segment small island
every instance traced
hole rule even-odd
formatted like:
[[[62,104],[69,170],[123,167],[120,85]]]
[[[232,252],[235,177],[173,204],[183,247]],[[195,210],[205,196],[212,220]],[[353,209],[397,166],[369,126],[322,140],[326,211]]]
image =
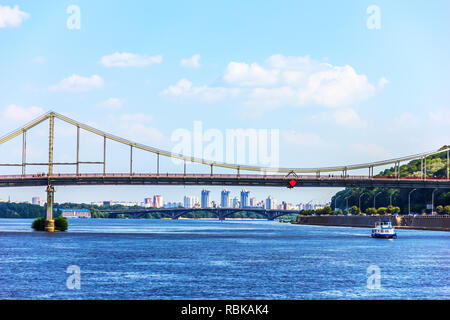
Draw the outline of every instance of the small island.
[[[60,216],[54,219],[54,225],[55,231],[66,231],[68,228],[68,222],[67,218],[60,215]],[[46,219],[43,217],[39,217],[34,220],[32,224],[32,228],[36,231],[45,231]]]

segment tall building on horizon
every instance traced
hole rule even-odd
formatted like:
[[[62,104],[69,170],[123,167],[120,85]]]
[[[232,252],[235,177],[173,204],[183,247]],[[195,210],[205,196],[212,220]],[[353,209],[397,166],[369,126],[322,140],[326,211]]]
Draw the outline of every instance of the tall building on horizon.
[[[210,191],[205,189],[203,189],[201,193],[201,208],[208,208],[210,205]]]
[[[269,196],[266,200],[265,204],[265,208],[268,209],[274,209],[278,208],[276,206],[276,200],[271,196]]]
[[[156,208],[162,208],[163,206],[163,199],[162,195],[154,195],[153,200],[153,206]]]
[[[183,203],[184,208],[193,208],[196,204],[198,202],[198,198],[194,196],[184,196]]]
[[[223,189],[221,193],[221,199],[220,206],[223,208],[229,208],[230,206],[230,191]]]
[[[153,207],[153,198],[149,197],[150,198],[144,198],[144,205],[147,207]]]
[[[251,192],[244,189],[241,191],[241,195],[240,208],[245,208],[249,206],[249,195],[250,193]]]
[[[235,208],[239,208],[240,204],[239,205],[239,201],[237,197],[234,197],[232,203],[232,207]]]
[[[40,207],[43,203],[42,199],[38,196],[34,196],[36,197],[32,197],[32,204],[36,205],[40,205]]]

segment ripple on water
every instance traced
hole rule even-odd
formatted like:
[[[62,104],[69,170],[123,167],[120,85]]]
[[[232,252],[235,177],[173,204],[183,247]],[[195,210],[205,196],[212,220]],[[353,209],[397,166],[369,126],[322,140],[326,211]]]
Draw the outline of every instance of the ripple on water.
[[[287,225],[273,222],[180,220],[79,220],[70,222],[69,232],[54,234],[37,233],[30,230],[31,220],[0,219],[0,299],[450,299],[449,285],[450,281],[450,233],[413,230],[402,230],[395,241],[382,241],[370,238],[369,229]],[[76,291],[66,289],[67,267],[76,263],[81,269],[82,290]],[[381,271],[381,288],[373,291],[367,288],[367,268],[371,265],[378,265]],[[51,266],[52,273],[42,273]]]

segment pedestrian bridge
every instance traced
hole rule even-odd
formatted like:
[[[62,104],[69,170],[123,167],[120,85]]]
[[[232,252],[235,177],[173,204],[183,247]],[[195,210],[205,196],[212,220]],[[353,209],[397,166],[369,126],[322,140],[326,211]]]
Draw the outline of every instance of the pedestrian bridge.
[[[80,186],[97,185],[192,185],[247,186],[284,187],[292,188],[297,187],[378,187],[401,188],[450,188],[450,182],[449,147],[442,148],[438,150],[392,159],[361,164],[345,165],[330,167],[304,168],[299,167],[285,168],[263,167],[218,162],[174,153],[128,140],[97,129],[52,111],[41,116],[20,128],[0,138],[0,145],[19,137],[21,141],[22,159],[21,163],[13,163],[3,162],[0,154],[0,167],[15,167],[21,169],[21,173],[14,175],[0,175],[0,187],[47,186],[47,218],[46,231],[54,231],[53,219],[54,186],[76,185]],[[61,121],[68,125],[76,128],[76,156],[72,162],[54,162],[55,120]],[[27,161],[27,133],[33,128],[48,120],[48,161],[36,162]],[[107,141],[114,141],[129,148],[129,154],[124,153],[124,158],[129,157],[129,172],[117,174],[108,173],[106,157],[107,147]],[[103,161],[80,161],[80,130],[88,132],[101,137],[103,141]],[[133,163],[133,153],[135,149],[151,153],[156,155],[156,172],[139,174],[134,172]],[[427,157],[446,152],[446,178],[430,177],[427,173]],[[184,161],[184,170],[182,174],[172,173],[160,173],[160,157],[176,159]],[[421,176],[405,177],[400,175],[400,163],[417,159],[421,160]],[[199,174],[187,172],[185,163],[194,163],[209,167],[209,174]],[[374,175],[374,168],[390,165],[394,167],[394,174],[386,177]],[[96,165],[100,167],[96,173],[84,174],[79,171],[82,164]],[[34,166],[47,168],[47,173],[33,174],[28,174],[26,169]],[[73,172],[63,174],[54,172],[54,167],[67,166],[74,168]],[[363,169],[369,170],[367,176],[350,175],[349,172]],[[225,174],[213,172],[215,168],[227,169],[229,173]],[[274,218],[278,213],[264,213],[270,218]],[[228,210],[217,214],[227,215]]]
[[[22,152],[22,161],[18,163],[5,163],[0,159],[0,167],[15,167],[21,169],[21,174],[13,175],[0,175],[0,187],[50,186],[59,185],[203,185],[236,186],[297,187],[378,187],[401,188],[450,188],[449,161],[449,154],[450,148],[446,148],[399,158],[361,164],[345,165],[330,167],[304,168],[299,167],[285,168],[262,167],[219,162],[187,156],[166,151],[132,141],[107,133],[54,112],[48,112],[20,128],[0,138],[0,145],[21,136]],[[54,162],[55,119],[68,125],[76,127],[77,137],[75,149],[76,156],[73,162]],[[27,161],[27,131],[48,120],[49,130],[48,141],[48,161],[36,162]],[[94,134],[103,138],[103,161],[80,161],[80,133],[81,129]],[[123,173],[108,173],[106,157],[107,147],[107,141],[113,141],[129,147],[129,154],[124,154],[124,159],[129,159],[129,172]],[[156,171],[149,173],[135,173],[133,166],[133,152],[136,148],[156,155]],[[446,178],[430,177],[427,173],[427,157],[442,153],[446,154],[447,159]],[[173,158],[184,161],[184,173],[160,173],[160,157]],[[410,177],[400,176],[400,163],[416,159],[421,160],[422,168],[420,176]],[[185,163],[196,163],[209,167],[209,174],[200,174],[187,172]],[[390,176],[374,176],[374,168],[388,165],[392,165],[394,169],[394,174]],[[79,171],[82,164],[98,165],[98,173],[84,174]],[[35,166],[44,166],[48,168],[46,173],[38,174],[27,174],[27,168]],[[73,173],[67,174],[59,174],[54,172],[54,168],[59,166],[69,166],[74,168]],[[348,173],[360,169],[368,169],[368,175],[352,175]],[[229,173],[225,174],[213,172],[215,168],[228,169]]]

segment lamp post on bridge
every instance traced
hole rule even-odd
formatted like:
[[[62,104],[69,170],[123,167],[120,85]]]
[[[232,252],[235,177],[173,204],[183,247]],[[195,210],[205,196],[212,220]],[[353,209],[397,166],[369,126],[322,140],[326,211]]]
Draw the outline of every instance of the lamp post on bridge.
[[[392,208],[392,197],[395,192],[394,190],[394,192],[390,192],[390,205]]]
[[[434,211],[434,193],[439,190],[437,188],[433,190],[432,195],[432,205],[431,212],[433,215]]]
[[[374,207],[376,210],[376,197],[382,193],[381,191],[377,193],[374,195]]]
[[[358,203],[360,211],[362,212],[361,205],[361,200],[362,196],[363,196],[367,193],[361,193],[359,197],[359,203]]]
[[[336,210],[337,212],[336,208],[337,209],[336,205],[337,201],[337,198],[341,197],[336,195],[334,201],[335,212]]]
[[[410,199],[411,194],[415,191],[417,190],[415,189],[414,189],[410,191],[408,195],[408,214],[412,213],[411,212]]]
[[[351,198],[352,195],[350,195],[345,198],[346,202],[346,209],[348,212],[349,207],[348,203],[348,199]]]

